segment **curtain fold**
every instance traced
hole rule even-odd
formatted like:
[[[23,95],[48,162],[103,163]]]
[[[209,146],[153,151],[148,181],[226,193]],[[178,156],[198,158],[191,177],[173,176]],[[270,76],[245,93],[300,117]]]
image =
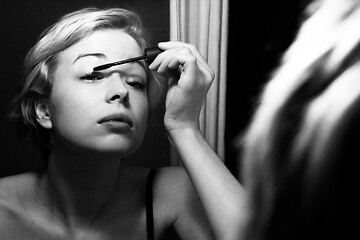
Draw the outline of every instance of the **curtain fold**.
[[[170,0],[170,40],[177,41],[181,41],[196,45],[202,55],[215,72],[215,79],[210,89],[201,112],[200,119],[201,130],[208,142],[224,162],[224,137],[225,133],[226,81],[227,48],[228,26],[228,0]],[[175,151],[171,148],[171,165],[181,165]]]

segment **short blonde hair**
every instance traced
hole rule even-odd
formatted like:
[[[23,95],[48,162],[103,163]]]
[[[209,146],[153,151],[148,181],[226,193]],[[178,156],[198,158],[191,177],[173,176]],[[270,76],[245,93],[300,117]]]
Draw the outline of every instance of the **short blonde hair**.
[[[38,124],[36,118],[35,103],[41,99],[48,98],[50,94],[52,86],[52,75],[57,65],[57,58],[58,54],[81,40],[88,35],[96,31],[104,29],[120,29],[134,38],[139,45],[143,50],[149,46],[145,38],[141,20],[135,12],[120,8],[110,8],[106,9],[90,8],[86,8],[65,15],[57,22],[45,30],[41,35],[38,41],[29,52],[26,57],[24,63],[24,72],[18,88],[18,92],[14,98],[9,116],[15,121],[19,135],[23,137],[30,134],[32,138],[34,145],[42,151],[48,154],[51,149],[49,139],[49,133]],[[160,76],[155,72],[148,70],[146,75],[149,79],[148,84],[148,95],[150,111],[158,104],[164,91],[165,84]]]

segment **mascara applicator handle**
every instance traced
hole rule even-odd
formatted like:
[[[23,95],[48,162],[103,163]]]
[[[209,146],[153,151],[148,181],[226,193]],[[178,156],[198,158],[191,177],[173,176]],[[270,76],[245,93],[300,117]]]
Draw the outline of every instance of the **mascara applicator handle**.
[[[147,56],[146,60],[149,65],[153,62],[156,57],[162,52],[164,51],[157,47],[148,47],[150,48],[145,48],[145,55]]]

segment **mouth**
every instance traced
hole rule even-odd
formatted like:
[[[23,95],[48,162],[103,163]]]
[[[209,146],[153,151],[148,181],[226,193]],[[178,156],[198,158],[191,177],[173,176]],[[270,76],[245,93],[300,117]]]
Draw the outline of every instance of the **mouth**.
[[[116,127],[129,127],[129,128],[133,127],[133,122],[130,117],[124,114],[110,114],[99,120],[98,124],[103,124],[110,125]]]

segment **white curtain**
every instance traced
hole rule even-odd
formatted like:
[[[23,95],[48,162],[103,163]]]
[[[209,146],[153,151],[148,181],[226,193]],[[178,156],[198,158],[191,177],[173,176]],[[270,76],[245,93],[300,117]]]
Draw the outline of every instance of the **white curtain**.
[[[196,45],[202,55],[214,71],[216,76],[208,94],[201,113],[200,122],[201,129],[206,139],[222,160],[224,161],[224,147],[225,121],[226,77],[228,22],[228,0],[170,0],[170,40],[181,41]],[[171,153],[171,165],[181,165],[176,154],[172,148]]]

